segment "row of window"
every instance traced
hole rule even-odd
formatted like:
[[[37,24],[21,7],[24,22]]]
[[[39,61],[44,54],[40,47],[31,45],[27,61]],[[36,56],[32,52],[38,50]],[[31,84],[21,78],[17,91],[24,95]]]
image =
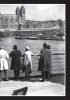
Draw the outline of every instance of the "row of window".
[[[0,22],[2,22],[2,21],[7,23],[8,22],[12,22],[10,23],[14,22],[18,22],[19,21],[15,18],[16,19],[12,18],[2,18],[4,19],[0,19]]]

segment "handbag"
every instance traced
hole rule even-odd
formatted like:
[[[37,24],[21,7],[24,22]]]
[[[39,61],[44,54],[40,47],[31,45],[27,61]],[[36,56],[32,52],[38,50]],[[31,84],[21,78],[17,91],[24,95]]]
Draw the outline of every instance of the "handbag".
[[[22,72],[25,72],[26,68],[26,66],[24,62],[24,56],[23,54],[22,66],[21,70],[22,68]]]

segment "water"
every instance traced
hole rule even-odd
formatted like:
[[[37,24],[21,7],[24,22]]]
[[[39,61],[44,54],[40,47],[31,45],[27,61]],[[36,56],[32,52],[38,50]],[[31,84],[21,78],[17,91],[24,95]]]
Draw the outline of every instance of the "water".
[[[52,46],[51,47],[52,54],[55,53],[65,53],[65,41],[61,41],[47,40],[26,40],[28,39],[20,40],[14,38],[16,37],[12,36],[13,37],[6,37],[0,38],[3,40],[1,41],[0,42],[0,46],[6,47],[5,48],[9,54],[13,49],[12,50],[13,46],[13,45],[17,45],[19,50],[20,50],[23,55],[24,51],[24,48],[27,46],[29,46],[30,50],[35,54],[39,54],[41,49],[42,49],[42,46],[44,42]],[[52,73],[64,73],[65,71],[65,55],[52,55]],[[38,60],[34,60],[34,59],[38,59],[38,57],[33,57],[32,60],[33,58],[32,62],[33,60],[33,71],[37,71],[38,65]],[[10,61],[9,62],[10,64]]]

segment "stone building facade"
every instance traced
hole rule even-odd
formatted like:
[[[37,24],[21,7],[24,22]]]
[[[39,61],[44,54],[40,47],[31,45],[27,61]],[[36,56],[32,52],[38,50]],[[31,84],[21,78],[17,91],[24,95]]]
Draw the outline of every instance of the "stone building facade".
[[[0,16],[0,28],[3,29],[17,29],[18,25],[17,16],[13,14],[4,14]]]
[[[18,29],[18,26],[21,25],[21,29],[24,29],[25,27],[26,22],[24,21],[26,21],[25,18],[25,10],[24,6],[21,6],[20,11],[19,9],[20,13],[19,11],[19,16],[16,14],[0,14],[0,29],[16,29],[14,30]],[[16,9],[17,11],[17,8]]]
[[[46,21],[40,21],[30,20],[26,20],[25,15],[25,7],[23,6],[20,7],[22,8],[17,7],[15,11],[15,14],[1,14],[0,12],[0,29],[10,29],[15,30],[20,29],[21,30],[31,28],[29,29],[34,28],[48,28],[52,27],[59,26],[59,21],[58,20],[56,21],[52,20]],[[63,21],[63,27],[65,25]]]

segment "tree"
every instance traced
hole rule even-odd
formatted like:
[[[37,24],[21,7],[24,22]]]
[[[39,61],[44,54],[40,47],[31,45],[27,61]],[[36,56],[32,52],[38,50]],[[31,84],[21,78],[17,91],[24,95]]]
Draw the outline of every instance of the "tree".
[[[59,20],[57,20],[61,31],[61,28],[63,24],[62,20],[60,18]]]

